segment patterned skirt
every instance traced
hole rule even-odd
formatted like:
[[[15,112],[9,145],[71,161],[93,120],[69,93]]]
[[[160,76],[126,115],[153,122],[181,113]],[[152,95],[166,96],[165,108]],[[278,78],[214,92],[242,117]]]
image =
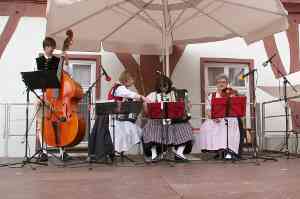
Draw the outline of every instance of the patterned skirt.
[[[225,120],[223,119],[218,123],[212,120],[208,119],[201,125],[200,132],[200,143],[195,143],[200,146],[201,149],[208,150],[213,150],[226,149],[227,147],[227,129],[225,124]],[[228,120],[228,147],[236,153],[238,154],[239,152],[240,135],[240,131],[238,121],[236,118],[227,118]]]
[[[148,120],[147,124],[144,126],[143,131],[143,140],[145,144],[150,143],[162,144],[171,145],[180,145],[188,142],[192,140],[192,128],[189,122],[167,125],[163,125],[161,121],[162,120]]]

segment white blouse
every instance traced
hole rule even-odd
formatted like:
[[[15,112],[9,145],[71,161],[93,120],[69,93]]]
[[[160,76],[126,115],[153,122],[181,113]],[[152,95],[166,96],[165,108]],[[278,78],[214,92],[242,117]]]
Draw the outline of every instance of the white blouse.
[[[175,95],[174,91],[169,92],[168,94],[164,94],[163,96],[163,100],[162,101],[162,96],[161,93],[153,92],[152,92],[149,94],[147,96],[148,99],[152,101],[150,102],[159,102],[163,101],[174,102],[176,101]]]
[[[127,98],[128,100],[128,98],[131,99],[135,99],[139,98],[140,95],[137,93],[128,89],[129,88],[125,88],[127,87],[123,85],[120,86],[119,85],[115,91],[114,96],[119,97]]]

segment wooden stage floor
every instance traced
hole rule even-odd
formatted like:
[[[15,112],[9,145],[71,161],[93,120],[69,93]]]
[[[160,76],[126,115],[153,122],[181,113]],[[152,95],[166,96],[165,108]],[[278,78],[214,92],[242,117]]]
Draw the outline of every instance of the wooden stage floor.
[[[264,162],[260,160],[260,165],[253,164],[251,161],[240,161],[235,163],[219,161],[195,161],[188,163],[177,163],[172,167],[166,162],[162,162],[154,164],[140,165],[135,165],[128,163],[115,165],[97,164],[90,165],[86,164],[63,167],[58,167],[52,164],[48,166],[39,166],[33,171],[28,164],[23,168],[14,168],[4,167],[0,168],[0,193],[1,199],[54,199],[58,198],[63,199],[152,199],[156,198],[167,199],[269,199],[300,199],[300,159],[288,159],[284,158],[279,158],[277,162],[271,161]]]

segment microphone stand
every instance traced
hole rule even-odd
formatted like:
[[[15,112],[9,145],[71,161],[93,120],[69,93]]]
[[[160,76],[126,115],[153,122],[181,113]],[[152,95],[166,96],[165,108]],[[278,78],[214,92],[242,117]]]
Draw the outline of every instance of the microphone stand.
[[[272,157],[259,156],[257,148],[258,148],[257,141],[256,120],[256,116],[253,123],[254,125],[253,127],[254,131],[252,139],[252,145],[253,153],[252,157],[249,158],[253,159],[251,158],[255,159],[255,164],[257,165],[261,164],[256,160],[260,159],[263,159],[264,161],[271,160],[276,161],[278,160]],[[255,82],[253,86],[252,94],[253,106],[252,104],[253,112],[254,117],[256,114],[256,101]],[[253,73],[249,74],[249,76],[253,81],[254,82],[255,78],[255,72],[257,72],[257,69],[255,69],[254,68]],[[253,119],[252,115],[251,117],[251,121]]]
[[[289,138],[289,129],[288,106],[287,88],[287,85],[288,83],[293,90],[293,91],[297,93],[297,91],[296,89],[286,77],[278,68],[272,61],[273,60],[268,61],[271,63],[271,67],[275,68],[277,72],[284,80],[283,84],[284,88],[283,87],[284,91],[283,98],[285,104],[284,108],[285,112],[285,140],[283,145],[280,151],[283,151],[287,156],[288,160],[290,155],[289,150],[288,140]]]
[[[174,167],[174,164],[171,163],[171,160],[168,159],[168,156],[170,149],[168,145],[169,139],[169,128],[171,124],[171,120],[167,118],[168,109],[167,111],[167,104],[169,100],[165,101],[164,98],[167,97],[165,86],[164,74],[160,73],[159,72],[160,78],[160,90],[162,107],[161,116],[161,126],[162,132],[161,130],[162,142],[160,146],[161,148],[161,159],[160,157],[159,161],[165,161],[168,165],[170,167]]]
[[[93,157],[91,156],[95,154],[91,154],[92,150],[91,152],[92,149],[90,149],[91,145],[90,146],[91,137],[90,133],[91,127],[91,114],[89,109],[88,107],[87,121],[88,121],[87,127],[88,137],[88,156],[87,160],[89,164],[91,164],[96,161],[93,161]],[[89,108],[90,107],[92,104],[92,90],[101,79],[102,77],[102,75],[100,75],[89,87],[86,92],[84,96],[87,96],[87,98],[86,102]],[[102,72],[107,79],[109,79],[108,75],[106,73],[100,65],[99,67],[101,68]],[[95,135],[95,139],[94,137],[92,146],[95,147],[95,143],[97,139],[97,132]],[[91,165],[90,166],[90,170],[92,169]],[[98,156],[97,159],[99,158]]]
[[[91,107],[92,103],[92,90],[101,79],[102,77],[102,75],[101,75],[89,86],[84,95],[84,98],[87,97],[87,100],[85,100],[84,99],[83,104],[86,104],[88,108],[87,109],[87,119],[86,117],[87,124],[87,128],[86,130],[88,134],[88,156],[86,160],[86,161],[74,163],[73,165],[88,163],[90,166],[89,165],[89,170],[92,170],[92,163],[93,163],[97,162],[93,159],[96,157],[92,156],[95,154],[91,154],[92,151],[91,142],[90,144],[91,139],[91,119],[91,115],[89,107]],[[99,67],[101,68],[102,72],[107,79],[109,79],[109,76],[104,72],[102,67],[100,65]],[[95,134],[95,138],[93,140],[93,144],[92,146],[95,146],[95,142],[97,138],[97,134]],[[99,158],[98,156],[97,159]]]

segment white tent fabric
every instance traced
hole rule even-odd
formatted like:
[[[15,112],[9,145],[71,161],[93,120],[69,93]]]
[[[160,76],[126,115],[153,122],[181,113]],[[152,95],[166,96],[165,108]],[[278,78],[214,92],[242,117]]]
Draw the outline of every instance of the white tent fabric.
[[[248,44],[261,39],[272,34],[286,30],[288,27],[287,13],[279,0],[249,0],[245,1],[239,0],[48,0],[47,15],[47,35],[55,38],[59,45],[64,40],[66,30],[72,29],[75,35],[75,40],[72,50],[83,51],[99,51],[102,43],[104,49],[109,51],[142,54],[162,54],[162,49],[171,49],[170,47],[175,44],[183,44],[215,41],[222,40],[234,37],[243,37]]]

